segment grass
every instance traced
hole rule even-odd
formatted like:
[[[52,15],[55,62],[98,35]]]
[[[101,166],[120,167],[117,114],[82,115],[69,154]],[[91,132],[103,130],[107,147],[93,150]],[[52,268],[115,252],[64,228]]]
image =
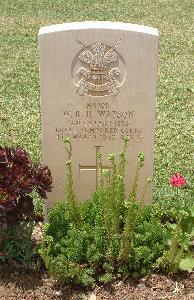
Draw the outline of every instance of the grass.
[[[155,198],[165,196],[169,176],[175,172],[181,172],[187,179],[191,179],[192,169],[191,142],[191,127],[193,90],[191,83],[191,57],[192,0],[111,0],[107,1],[99,0],[63,0],[30,0],[5,0],[0,2],[0,145],[20,145],[29,151],[35,161],[41,161],[40,120],[39,87],[38,46],[37,35],[41,26],[65,22],[91,20],[101,20],[120,21],[141,24],[158,28],[160,34],[156,120],[155,153]]]

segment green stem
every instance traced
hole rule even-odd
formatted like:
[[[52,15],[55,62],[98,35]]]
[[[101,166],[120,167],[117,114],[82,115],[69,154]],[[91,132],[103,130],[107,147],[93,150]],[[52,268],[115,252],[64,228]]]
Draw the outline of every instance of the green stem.
[[[177,189],[176,194],[177,192],[177,201],[179,198],[178,191],[178,187],[175,189]]]

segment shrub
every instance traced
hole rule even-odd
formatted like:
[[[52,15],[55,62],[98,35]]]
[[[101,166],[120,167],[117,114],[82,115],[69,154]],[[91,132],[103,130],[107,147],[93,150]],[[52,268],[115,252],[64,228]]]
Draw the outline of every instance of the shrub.
[[[73,281],[79,284],[87,285],[91,285],[97,282],[102,282],[107,283],[115,278],[119,278],[130,275],[135,278],[143,276],[154,270],[159,270],[170,272],[174,272],[179,268],[179,264],[189,250],[189,246],[180,252],[178,257],[174,256],[176,250],[180,247],[182,238],[191,228],[187,221],[183,219],[179,223],[177,217],[180,214],[178,209],[175,214],[169,215],[165,207],[165,203],[155,203],[145,206],[143,204],[143,200],[137,202],[137,185],[139,173],[144,163],[144,155],[139,153],[136,173],[133,180],[132,189],[126,198],[124,180],[126,158],[127,140],[125,140],[123,150],[119,155],[119,162],[116,164],[116,158],[114,154],[109,155],[109,159],[112,164],[112,170],[104,172],[101,167],[100,183],[97,190],[88,201],[79,205],[77,204],[73,190],[73,182],[71,166],[71,143],[67,138],[65,141],[68,155],[68,160],[67,164],[68,170],[66,194],[66,199],[65,203],[58,202],[49,214],[49,224],[45,224],[45,230],[44,239],[40,251],[42,257],[49,272],[62,283],[69,281]],[[181,235],[177,238],[177,232],[169,231],[170,225],[181,227]],[[101,155],[98,153],[99,165],[102,166]],[[187,242],[191,242],[191,235],[188,234]],[[169,264],[170,259],[172,259],[173,269]],[[169,236],[172,240],[171,245],[169,243]],[[173,244],[176,239],[176,247],[174,248]],[[168,222],[172,219],[172,223]],[[188,264],[188,259],[185,264]]]
[[[50,172],[48,168],[37,164],[33,164],[27,152],[24,150],[18,147],[16,149],[8,147],[0,147],[0,229],[6,229],[14,226],[23,220],[37,220],[41,219],[41,215],[35,214],[34,209],[33,200],[31,193],[34,191],[39,194],[42,198],[46,198],[46,192],[51,191],[51,186],[52,180]]]
[[[27,221],[19,223],[13,227],[6,230],[6,238],[1,241],[0,248],[0,263],[7,262],[16,263],[29,268],[38,268],[39,266],[38,264],[40,259],[38,254],[38,250],[40,246],[32,239],[32,235],[34,227],[34,222],[25,222]]]
[[[33,265],[37,256],[36,245],[32,242],[31,237],[35,222],[44,220],[40,213],[35,212],[34,207],[32,194],[35,192],[43,198],[46,198],[46,192],[51,191],[52,178],[49,169],[40,165],[33,164],[27,152],[19,147],[15,149],[8,147],[0,147],[0,261],[5,261],[14,259],[27,266]]]

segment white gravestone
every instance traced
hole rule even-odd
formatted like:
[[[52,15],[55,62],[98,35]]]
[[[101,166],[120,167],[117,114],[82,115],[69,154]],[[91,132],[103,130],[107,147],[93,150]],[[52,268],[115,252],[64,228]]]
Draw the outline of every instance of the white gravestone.
[[[51,170],[53,178],[53,190],[47,202],[47,208],[52,207],[57,200],[64,201],[65,197],[66,167],[67,157],[63,141],[65,137],[71,138],[73,149],[73,171],[75,192],[78,200],[82,201],[88,199],[92,192],[94,192],[98,183],[98,163],[95,155],[100,151],[102,155],[103,168],[108,170],[111,166],[107,154],[120,152],[122,147],[122,137],[128,137],[129,145],[127,156],[128,163],[126,167],[126,192],[130,190],[131,180],[136,168],[138,152],[143,152],[145,156],[145,163],[139,181],[138,195],[141,197],[147,178],[153,175],[154,139],[155,113],[156,81],[157,77],[158,33],[157,29],[134,24],[105,22],[78,22],[42,27],[39,31],[40,64],[41,112],[42,128],[42,140],[43,160]],[[145,198],[147,202],[152,201],[152,189],[150,185]]]

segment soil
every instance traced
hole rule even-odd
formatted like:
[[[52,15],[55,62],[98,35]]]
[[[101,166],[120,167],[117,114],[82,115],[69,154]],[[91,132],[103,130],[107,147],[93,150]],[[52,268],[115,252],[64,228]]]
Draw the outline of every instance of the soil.
[[[194,300],[194,272],[190,273],[180,273],[173,277],[169,277],[158,274],[153,274],[150,276],[145,277],[140,280],[134,280],[127,278],[121,281],[116,281],[110,284],[98,286],[91,288],[84,288],[76,285],[70,284],[62,286],[47,273],[44,270],[40,271],[24,268],[13,261],[8,264],[0,264],[0,300],[25,300],[50,300],[48,299],[57,300]],[[42,223],[39,223],[35,228],[32,238],[38,243],[40,243],[42,239]]]
[[[138,281],[132,280],[128,278],[122,281],[116,281],[110,284],[103,286],[99,286],[92,289],[88,289],[73,285],[69,285],[63,286],[59,284],[44,271],[40,272],[23,268],[17,265],[9,264],[0,265],[0,300],[12,300],[16,299],[21,300],[25,299],[30,300],[40,299],[43,300],[54,299],[58,300],[62,299],[69,300],[126,300],[187,300],[194,300],[194,272],[190,274],[182,273],[172,278],[156,274],[144,278]]]

